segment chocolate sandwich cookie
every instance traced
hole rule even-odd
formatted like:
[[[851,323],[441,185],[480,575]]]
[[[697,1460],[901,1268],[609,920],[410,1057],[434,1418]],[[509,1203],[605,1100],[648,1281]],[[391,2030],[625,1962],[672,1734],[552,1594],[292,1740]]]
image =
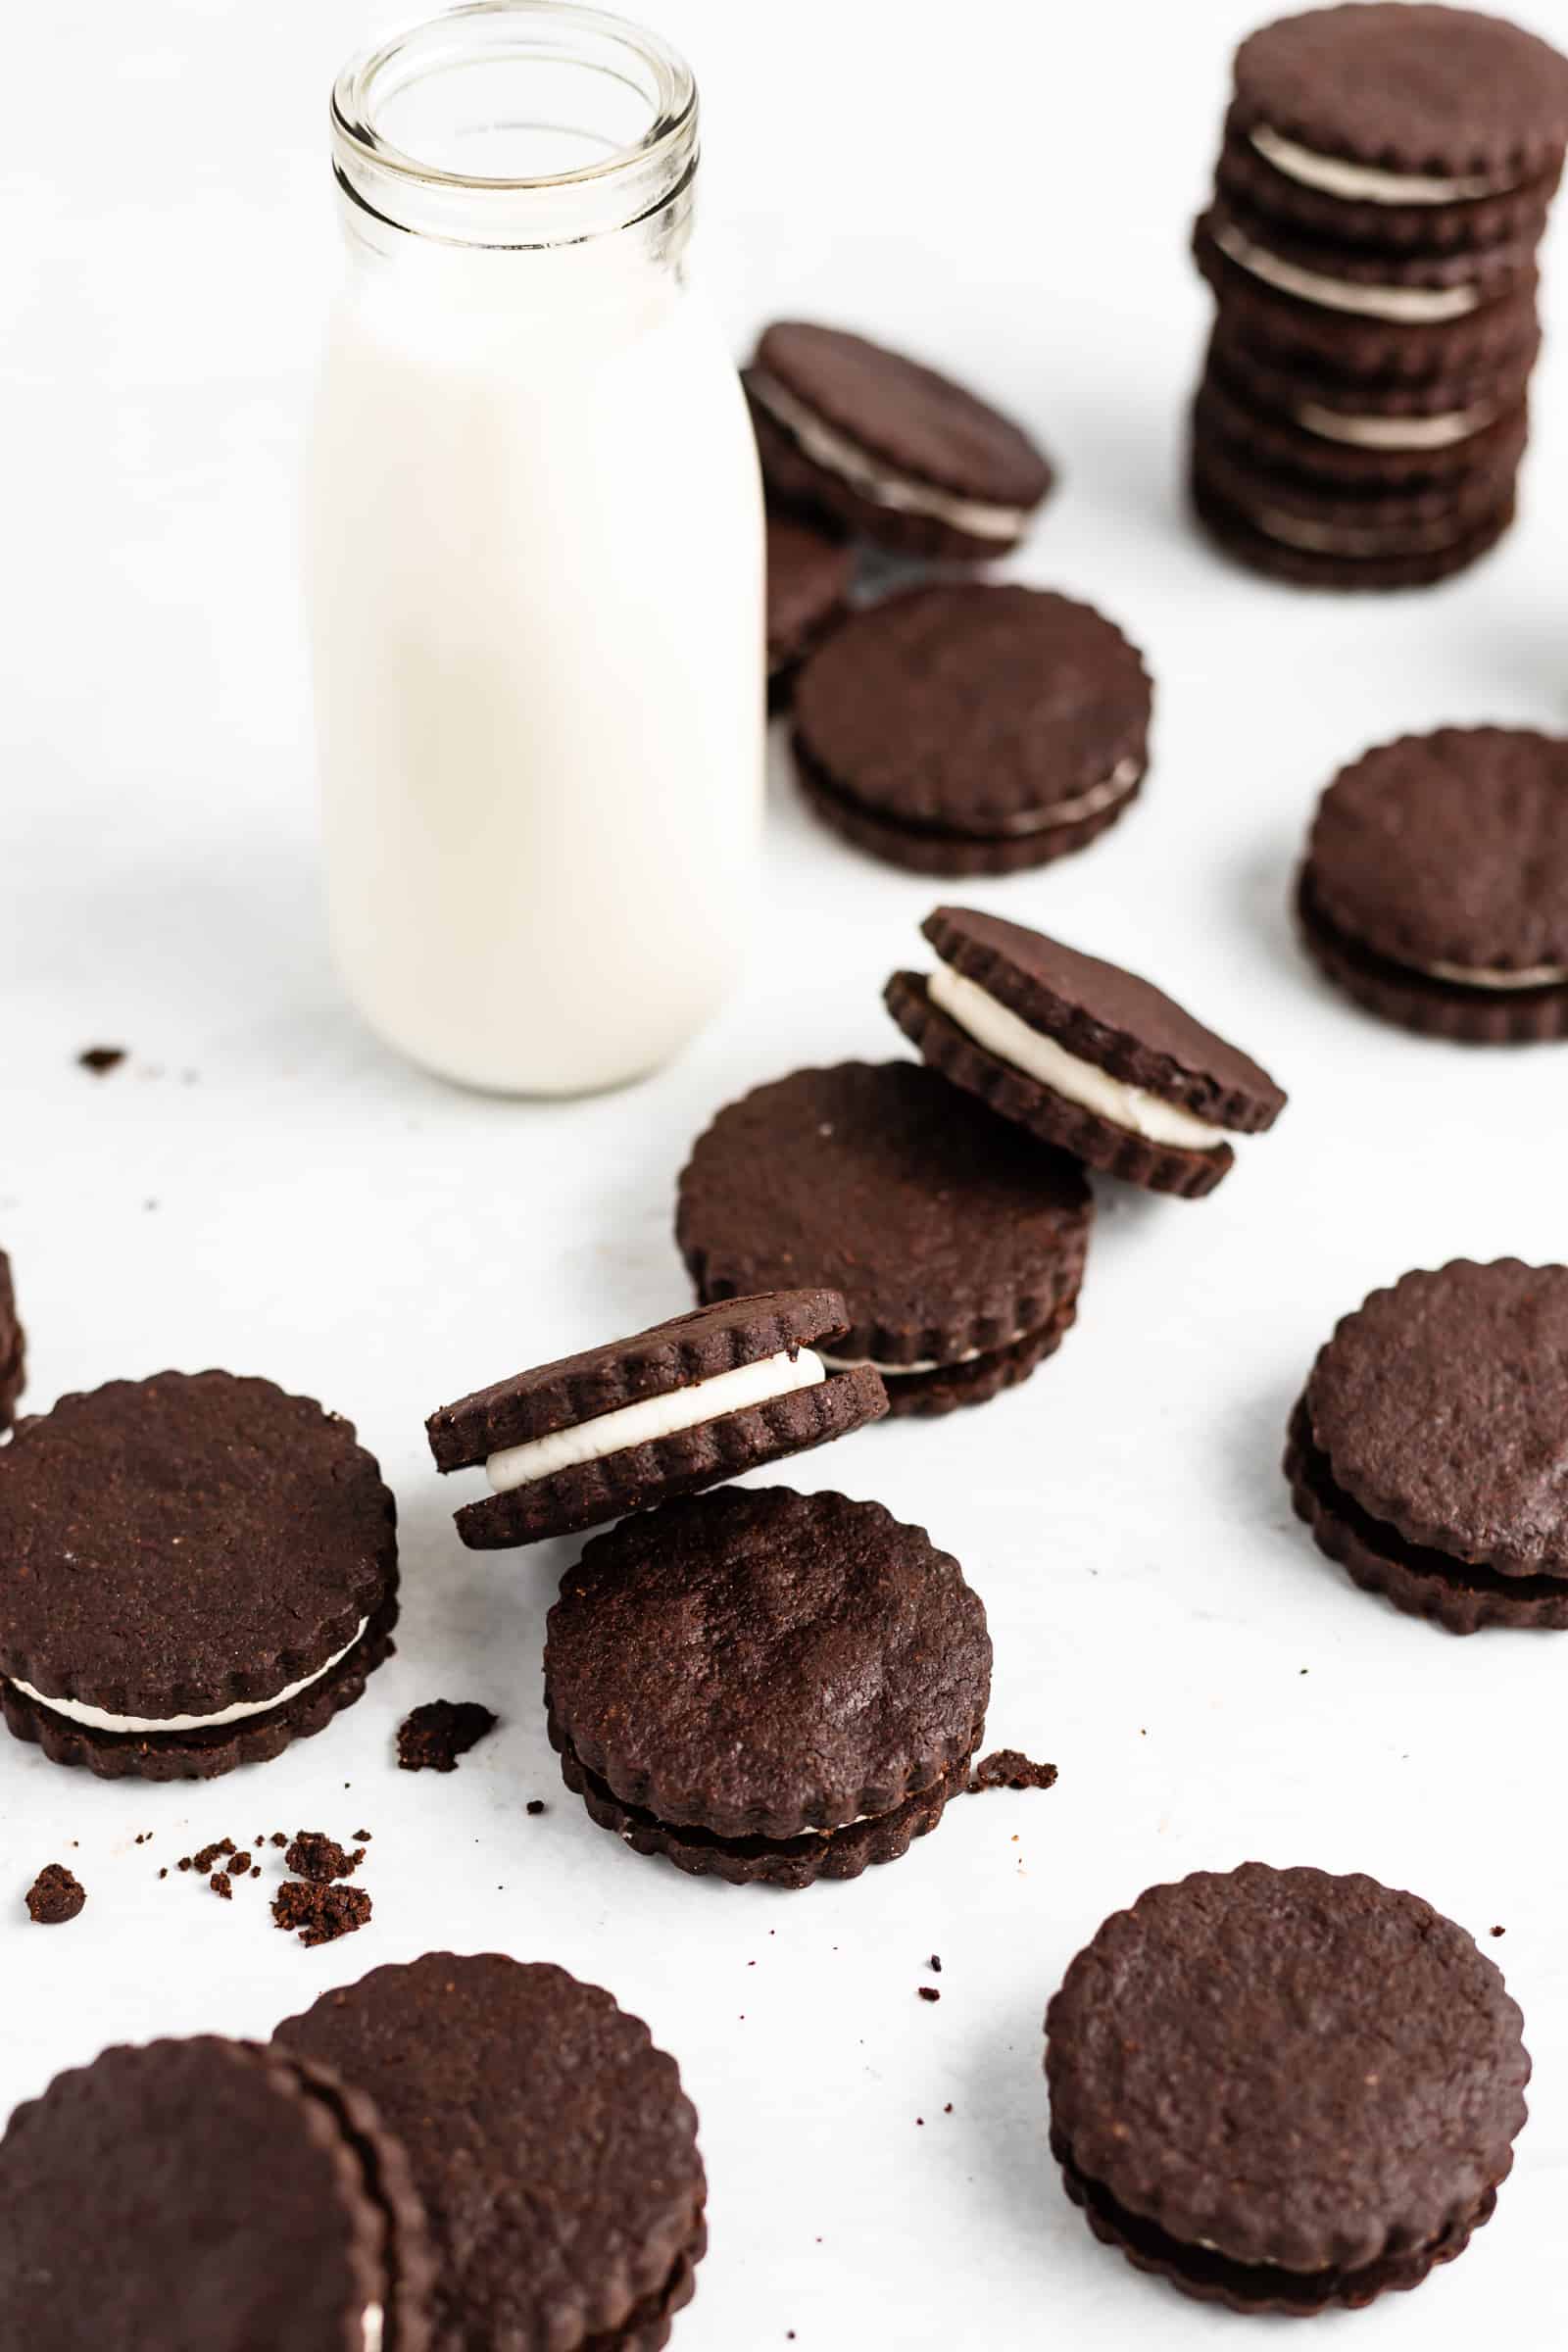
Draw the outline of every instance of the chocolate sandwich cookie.
[[[47,1415],[23,1420],[0,1461],[0,1705],[13,1735],[38,1743],[53,1762],[84,1765],[103,1778],[203,1779],[274,1756],[363,1695],[367,1676],[390,1654],[398,1589],[394,1500],[349,1422],[266,1381],[212,1371],[192,1376],[171,1371],[63,1397]]]
[[[1274,216],[1326,235],[1395,248],[1459,242],[1475,247],[1530,231],[1559,176],[1568,140],[1568,62],[1543,40],[1494,16],[1430,5],[1335,6],[1286,18],[1254,32],[1238,50],[1226,150],[1254,159],[1247,193]]]
[[[209,2037],[108,2049],[91,2066],[59,2076],[40,2098],[17,2109],[0,2143],[0,2305],[9,2341],[49,2352],[253,2352],[264,2345],[293,2352],[427,2352],[434,2265],[424,2220],[402,2149],[363,2092],[282,2053]]]
[[[383,1967],[278,2027],[272,2047],[329,2069],[368,2095],[403,2144],[431,2228],[436,2259],[430,2352],[660,2352],[675,2313],[690,2299],[705,2242],[706,2184],[692,2105],[682,2091],[677,2065],[609,1994],[551,1965],[521,1965],[502,1955],[429,1954],[410,1965]]]
[[[1021,1379],[1057,1347],[1074,1318],[1094,1212],[1082,1170],[912,1062],[800,1070],[726,1106],[697,1143],[679,1184],[675,1236],[701,1298],[718,1300],[808,1272],[844,1294],[849,1328],[833,1345],[832,1362],[881,1375],[893,1414],[939,1412],[985,1400]]]
[[[567,1786],[582,1796],[593,1819],[644,1854],[662,1854],[690,1874],[797,1888],[900,1857],[939,1821],[949,1795],[963,1788],[988,1706],[992,1654],[983,1606],[953,1558],[878,1505],[824,1494],[728,1488],[629,1522],[588,1544],[548,1619],[545,1671],[550,1729]]]
[[[1416,549],[1377,554],[1344,552],[1349,543],[1341,533],[1336,548],[1293,544],[1281,534],[1271,512],[1269,529],[1261,528],[1256,515],[1242,511],[1218,484],[1204,452],[1195,450],[1191,485],[1194,512],[1217,546],[1252,570],[1291,584],[1340,591],[1393,591],[1437,585],[1468,569],[1493,550],[1506,534],[1516,517],[1516,497],[1511,487],[1497,507],[1451,537],[1428,527]]]
[[[1358,502],[1421,497],[1439,512],[1497,506],[1508,493],[1528,439],[1528,413],[1522,402],[1503,410],[1487,401],[1417,416],[1392,416],[1326,409],[1298,396],[1295,415],[1254,403],[1221,355],[1212,349],[1196,409],[1198,434],[1218,456],[1244,470],[1248,483],[1238,503],[1267,508],[1275,483],[1285,483],[1287,510],[1320,523],[1319,492],[1364,526],[1367,518]]]
[[[855,569],[855,555],[850,545],[801,516],[770,511],[766,522],[766,622],[769,707],[776,710],[787,700],[791,682],[805,657],[829,635],[846,611]]]
[[[819,1352],[819,1344],[840,1342],[851,1323],[844,1299],[831,1289],[781,1288],[767,1295],[737,1297],[497,1384],[435,1412],[425,1426],[438,1471],[484,1467],[493,1493],[455,1514],[459,1535],[471,1549],[507,1547],[572,1533],[697,1490],[830,1441],[880,1417],[888,1408],[882,1381],[868,1364],[843,1369]]]
[[[1322,1548],[1364,1588],[1385,1594],[1396,1606],[1463,1635],[1491,1625],[1568,1630],[1568,1267],[1532,1267],[1512,1259],[1408,1274],[1343,1320],[1319,1355],[1292,1420],[1285,1467],[1297,1510]]]
[[[1221,202],[1200,218],[1195,231],[1194,256],[1238,331],[1282,362],[1337,371],[1348,378],[1449,378],[1506,367],[1538,334],[1533,263],[1502,290],[1488,292],[1479,281],[1433,285],[1407,281],[1413,264],[1389,259],[1384,273],[1373,280],[1348,269],[1305,268],[1278,250],[1281,239],[1254,234]]]
[[[1010,584],[956,582],[906,590],[853,615],[802,671],[795,697],[795,745],[804,787],[816,814],[857,847],[912,871],[950,875],[1004,873],[1039,865],[1089,845],[1132,807],[1146,772],[1152,687],[1141,656],[1116,627],[1091,608],[1056,594]]]
[[[1445,729],[1380,746],[1341,772],[1318,805],[1296,902],[1304,945],[1326,975],[1369,1011],[1420,1033],[1473,1043],[1518,1043],[1568,1038],[1568,741],[1526,729]]]
[[[1193,2297],[1246,2313],[1306,2314],[1367,2305],[1384,2292],[1410,2288],[1459,2253],[1492,2213],[1527,2113],[1523,2092],[1531,2072],[1518,2008],[1469,1935],[1418,1898],[1368,1879],[1255,1864],[1153,1887],[1107,1921],[1070,1966],[1045,2020],[1053,2150],[1097,2237]]]
[[[964,908],[941,906],[921,926],[940,960],[930,975],[896,972],[884,993],[889,1011],[933,1069],[1031,1134],[1118,1178],[1152,1190],[1197,1199],[1213,1190],[1235,1163],[1227,1133],[1254,1134],[1272,1126],[1288,1098],[1258,1064],[1201,1025],[1152,983],[1015,923]]]
[[[769,494],[787,505],[806,504],[837,518],[862,536],[895,551],[977,561],[996,559],[1017,546],[1054,484],[1053,468],[1021,427],[951,379],[864,337],[820,325],[783,320],[765,330],[745,379]]]
[[[0,1435],[11,1427],[15,1406],[24,1382],[24,1334],[17,1313],[10,1262],[5,1252],[0,1250]]]
[[[1515,354],[1488,370],[1441,377],[1357,378],[1291,363],[1252,343],[1223,312],[1214,323],[1206,374],[1255,415],[1267,416],[1341,450],[1380,449],[1390,456],[1427,459],[1449,448],[1462,452],[1467,441],[1522,408],[1541,342],[1539,325]]]

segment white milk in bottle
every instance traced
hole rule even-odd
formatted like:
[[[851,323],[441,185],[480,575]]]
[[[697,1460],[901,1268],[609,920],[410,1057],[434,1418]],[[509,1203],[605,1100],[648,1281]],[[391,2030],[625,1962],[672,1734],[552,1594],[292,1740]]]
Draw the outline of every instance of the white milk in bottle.
[[[663,42],[621,20],[553,0],[480,0],[422,24],[349,67],[334,88],[332,143],[351,264],[330,330],[311,464],[310,592],[331,932],[346,986],[373,1029],[416,1060],[457,1081],[505,1092],[563,1095],[623,1083],[662,1065],[703,1025],[735,978],[751,917],[761,817],[764,718],[763,529],[756,453],[735,368],[685,266],[699,150],[692,74]]]

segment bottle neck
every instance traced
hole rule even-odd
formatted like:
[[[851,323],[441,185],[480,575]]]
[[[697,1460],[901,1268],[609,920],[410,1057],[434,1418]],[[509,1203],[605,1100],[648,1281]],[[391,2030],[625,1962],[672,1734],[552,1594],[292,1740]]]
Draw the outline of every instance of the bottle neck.
[[[699,151],[697,91],[689,68],[661,38],[621,19],[564,0],[466,0],[350,62],[333,87],[331,111],[333,166],[351,240],[363,250],[382,256],[424,249],[466,254],[489,276],[504,268],[514,282],[517,257],[550,257],[558,266],[528,274],[554,276],[568,252],[610,275],[630,265],[676,269],[688,238]]]

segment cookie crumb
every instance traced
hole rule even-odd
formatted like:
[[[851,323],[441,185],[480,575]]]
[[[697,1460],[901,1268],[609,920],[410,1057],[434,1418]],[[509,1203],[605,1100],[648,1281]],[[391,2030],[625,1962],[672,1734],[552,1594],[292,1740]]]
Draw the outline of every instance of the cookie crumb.
[[[1005,1748],[993,1751],[975,1767],[968,1783],[968,1792],[975,1793],[997,1788],[1027,1789],[1050,1789],[1059,1777],[1054,1764],[1034,1762],[1018,1750]]]
[[[189,1866],[199,1872],[205,1874],[213,1871],[222,1857],[234,1855],[236,1849],[233,1839],[224,1837],[202,1848],[189,1859]]]
[[[232,1900],[232,1882],[224,1872],[214,1872],[209,1879],[208,1883],[212,1891],[225,1900]]]
[[[548,1810],[544,1801],[536,1798],[527,1801],[525,1811],[529,1816],[536,1817],[544,1814]]]
[[[429,1769],[448,1774],[456,1769],[458,1758],[471,1749],[495,1728],[498,1718],[488,1709],[475,1702],[451,1702],[441,1699],[415,1708],[400,1727],[397,1736],[399,1768],[409,1771]]]
[[[250,1854],[244,1850],[238,1850],[228,1862],[228,1871],[231,1877],[241,1877],[248,1873],[252,1867]]]
[[[1501,1925],[1494,1925],[1490,1932],[1493,1937],[1500,1937],[1504,1936],[1506,1932],[1505,1928]]]
[[[929,1958],[928,1965],[933,1974],[942,1974],[942,1962],[939,1954],[932,1953]]]
[[[24,1900],[32,1923],[50,1925],[67,1923],[78,1916],[85,1904],[86,1894],[80,1883],[63,1864],[51,1863],[41,1870]]]
[[[931,2003],[938,2002],[942,1997],[939,1989],[933,1986],[921,1985],[916,1988],[918,1997],[924,2001]]]
[[[952,2114],[954,2111],[954,2106],[952,2102],[947,2102],[944,2107],[944,2114]]]
[[[363,1927],[371,1916],[371,1898],[364,1888],[340,1885],[322,1885],[290,1879],[281,1886],[271,1905],[274,1923],[282,1933],[299,1933],[301,1943],[309,1947],[330,1942]]]
[[[355,1839],[367,1844],[372,1840],[372,1834],[367,1829],[357,1829],[350,1834]]]
[[[96,1046],[82,1050],[76,1056],[78,1066],[99,1077],[109,1074],[126,1059],[127,1049],[116,1047]]]
[[[315,1885],[322,1886],[349,1878],[365,1858],[363,1847],[351,1853],[324,1833],[299,1830],[284,1858],[285,1868]]]
[[[275,1848],[284,1848],[288,1845],[289,1840],[286,1833],[278,1831],[271,1834],[270,1841],[270,1845]]]

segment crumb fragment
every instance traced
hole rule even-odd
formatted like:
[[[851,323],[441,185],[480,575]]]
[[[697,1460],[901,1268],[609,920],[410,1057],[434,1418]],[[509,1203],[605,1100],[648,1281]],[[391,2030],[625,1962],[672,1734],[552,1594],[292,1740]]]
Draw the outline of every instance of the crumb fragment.
[[[320,1885],[290,1879],[281,1886],[271,1907],[275,1924],[284,1934],[298,1932],[303,1945],[314,1946],[332,1941],[365,1926],[371,1914],[371,1897],[364,1888],[340,1885]]]
[[[1494,1925],[1490,1932],[1493,1937],[1500,1937],[1504,1936],[1506,1932],[1505,1928],[1501,1925]]]
[[[367,1829],[357,1829],[350,1834],[355,1839],[365,1844],[372,1841],[372,1834]]]
[[[544,1800],[535,1798],[527,1801],[525,1808],[527,1815],[534,1817],[542,1815],[546,1812],[547,1808]]]
[[[494,1713],[478,1703],[438,1700],[415,1708],[397,1731],[399,1767],[409,1771],[431,1769],[445,1774],[455,1770],[458,1758],[468,1751],[493,1730],[498,1720]]]
[[[1054,1764],[1035,1762],[1016,1749],[1005,1748],[994,1751],[976,1764],[968,1783],[968,1792],[975,1793],[997,1788],[1027,1789],[1050,1789],[1059,1778]]]
[[[85,1904],[85,1890],[74,1875],[62,1864],[51,1863],[41,1870],[25,1898],[28,1915],[34,1924],[66,1924],[78,1916]]]
[[[287,1835],[279,1830],[271,1834],[270,1841],[270,1845],[275,1848],[285,1848],[289,1842]]]
[[[222,1857],[232,1856],[237,1849],[232,1839],[224,1837],[202,1848],[189,1859],[189,1866],[198,1872],[205,1874],[213,1871]]]
[[[224,1872],[219,1871],[210,1876],[208,1883],[212,1891],[225,1900],[232,1900],[232,1881]]]
[[[285,1867],[298,1877],[318,1886],[348,1879],[365,1859],[363,1846],[351,1853],[324,1833],[300,1830],[284,1855]]]
[[[227,1866],[230,1877],[241,1877],[248,1873],[252,1867],[250,1854],[241,1848],[232,1856]]]
[[[120,1047],[95,1046],[82,1050],[76,1056],[78,1065],[98,1077],[106,1076],[125,1060],[127,1050]]]
[[[918,1997],[924,2001],[931,2003],[938,2002],[941,1998],[941,1991],[935,1986],[921,1985],[916,1988]]]
[[[939,1954],[932,1953],[929,1958],[928,1966],[933,1974],[942,1974],[942,1962]]]

